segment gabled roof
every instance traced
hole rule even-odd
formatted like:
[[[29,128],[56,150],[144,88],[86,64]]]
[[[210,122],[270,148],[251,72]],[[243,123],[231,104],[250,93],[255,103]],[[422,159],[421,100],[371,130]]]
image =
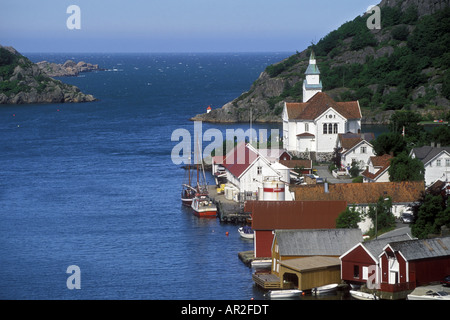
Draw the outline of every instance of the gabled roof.
[[[375,263],[378,263],[378,258],[379,254],[383,252],[384,247],[389,243],[399,241],[409,240],[413,239],[409,234],[405,233],[406,234],[396,236],[381,238],[376,239],[363,242],[356,245],[343,254],[340,258],[341,260],[348,254],[352,251],[359,246],[362,247]]]
[[[226,155],[222,164],[232,175],[238,178],[250,167],[252,163],[254,163],[258,156],[255,152],[246,146],[245,142],[241,142],[231,151]]]
[[[384,249],[389,248],[395,252],[399,252],[407,261],[424,259],[438,257],[450,256],[450,237],[439,237],[440,238],[410,240],[408,241],[402,241],[390,243],[386,245]],[[385,253],[381,253],[379,256],[383,255]]]
[[[411,154],[414,154],[417,159],[421,160],[425,165],[429,162],[434,158],[443,152],[445,152],[450,155],[450,147],[442,147],[422,146],[424,147],[414,148],[411,150]]]
[[[357,229],[311,229],[289,230],[275,230],[275,237],[277,242],[280,255],[285,256],[339,256],[355,245],[363,240],[361,230],[356,228]]]
[[[310,201],[333,200],[341,200],[346,201],[350,205],[354,204],[361,205],[376,203],[380,196],[390,196],[393,203],[409,203],[417,201],[425,189],[424,181],[404,181],[402,182],[389,182],[367,183],[350,183],[330,184],[326,194],[323,184],[308,185],[292,187],[291,190],[295,192],[295,197],[296,201]]]
[[[363,141],[365,141],[368,143],[375,139],[374,133],[355,133],[347,132],[349,133],[342,134],[338,134],[338,138],[341,146],[344,150],[349,150],[351,149],[358,144]]]
[[[386,154],[382,156],[374,156],[369,158],[369,162],[371,162],[373,167],[378,169],[375,173],[371,173],[367,167],[363,173],[362,171],[361,175],[368,178],[372,180],[375,180],[385,172],[390,166],[390,161],[394,157],[388,154]]]
[[[358,101],[340,102],[336,102],[329,96],[325,93],[319,92],[306,102],[298,103],[286,103],[286,107],[289,119],[298,120],[314,120],[330,108],[334,109],[338,113],[346,119],[361,119],[362,117]]]

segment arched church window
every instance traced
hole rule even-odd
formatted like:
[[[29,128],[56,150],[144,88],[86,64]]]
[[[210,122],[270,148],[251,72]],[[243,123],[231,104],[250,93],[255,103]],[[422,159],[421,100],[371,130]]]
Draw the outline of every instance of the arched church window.
[[[323,134],[327,134],[327,124],[323,124]]]
[[[338,124],[336,123],[335,122],[334,127],[333,133],[336,134],[338,133]]]

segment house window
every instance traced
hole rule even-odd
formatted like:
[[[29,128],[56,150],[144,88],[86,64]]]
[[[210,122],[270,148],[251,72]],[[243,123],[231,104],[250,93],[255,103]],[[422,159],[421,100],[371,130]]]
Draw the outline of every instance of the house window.
[[[353,277],[357,279],[359,279],[360,274],[359,271],[359,267],[358,265],[354,265],[353,272]]]
[[[323,124],[323,134],[327,134],[327,124]]]
[[[309,132],[309,124],[307,123],[305,123],[305,132]]]
[[[364,154],[367,152],[367,147],[363,146],[362,146],[360,150],[361,153]]]
[[[260,175],[262,174],[262,168],[263,167],[259,166],[257,168],[257,174]]]
[[[450,159],[446,159],[446,167],[450,167]]]
[[[333,128],[332,124],[329,124],[328,129],[328,133],[331,134],[333,133]]]
[[[334,127],[333,133],[336,134],[338,133],[338,124],[336,123],[335,122]]]
[[[437,160],[436,161],[436,166],[441,166],[441,160],[439,159]]]

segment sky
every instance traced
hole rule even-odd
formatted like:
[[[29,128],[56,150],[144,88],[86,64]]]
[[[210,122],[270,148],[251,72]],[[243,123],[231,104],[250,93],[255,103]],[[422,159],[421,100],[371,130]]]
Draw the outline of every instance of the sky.
[[[346,22],[365,12],[369,6],[378,4],[380,0],[181,0],[8,0],[0,0],[0,45],[14,47],[20,52],[111,52],[287,52],[304,51],[312,42],[316,43],[324,36]],[[79,15],[73,11],[68,9],[72,4],[79,7]],[[79,28],[72,28],[79,22]]]

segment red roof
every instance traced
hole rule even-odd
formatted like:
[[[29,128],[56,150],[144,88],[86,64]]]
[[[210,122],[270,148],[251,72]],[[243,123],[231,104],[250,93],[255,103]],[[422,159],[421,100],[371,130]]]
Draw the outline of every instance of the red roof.
[[[246,169],[257,159],[258,155],[247,147],[245,143],[241,142],[230,152],[227,155],[224,160],[222,165],[234,176],[238,179]]]
[[[329,96],[325,93],[321,92],[317,92],[309,101],[305,103],[286,103],[287,112],[290,119],[309,120],[313,120],[319,116],[324,112],[330,108],[332,108],[346,119],[361,119],[362,117],[358,102],[359,101],[340,102],[336,102]]]

